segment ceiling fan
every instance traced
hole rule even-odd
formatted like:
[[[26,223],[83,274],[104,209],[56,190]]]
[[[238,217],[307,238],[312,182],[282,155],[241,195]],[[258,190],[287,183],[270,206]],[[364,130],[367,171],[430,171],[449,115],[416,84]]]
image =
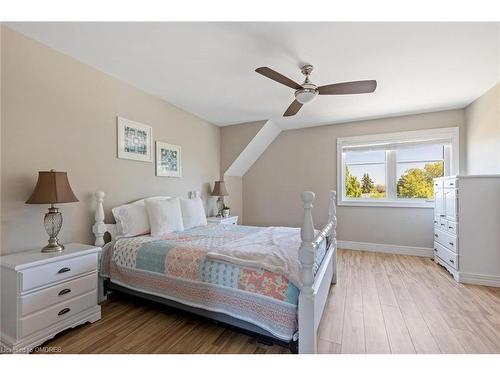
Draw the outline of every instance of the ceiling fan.
[[[377,84],[377,80],[370,80],[345,82],[321,86],[319,87],[311,82],[309,78],[314,66],[309,64],[302,66],[301,71],[305,76],[304,82],[299,84],[285,76],[267,67],[258,67],[255,71],[264,76],[289,87],[295,90],[295,99],[287,109],[283,115],[285,117],[292,116],[296,114],[304,104],[310,102],[318,95],[341,95],[352,94],[371,93],[375,91]]]

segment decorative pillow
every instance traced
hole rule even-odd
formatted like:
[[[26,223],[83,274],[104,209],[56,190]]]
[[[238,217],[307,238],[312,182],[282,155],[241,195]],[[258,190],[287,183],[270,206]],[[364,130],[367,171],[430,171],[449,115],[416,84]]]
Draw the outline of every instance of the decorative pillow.
[[[134,202],[113,208],[112,211],[114,217],[117,225],[117,238],[124,237],[130,237],[150,233],[150,225],[145,203],[145,199],[141,199]],[[166,199],[171,198],[167,196],[156,196],[148,198],[153,200]]]
[[[146,199],[145,202],[146,209],[149,219],[151,230],[151,236],[156,237],[169,233],[179,231],[183,231],[184,229],[180,204],[180,200],[177,198],[164,199],[160,200],[156,199]]]
[[[117,225],[117,237],[130,237],[150,233],[150,224],[145,205],[144,200],[139,200],[139,201],[113,208],[112,211],[114,217]]]
[[[207,225],[207,221],[205,212],[202,200],[198,197],[190,199],[180,199],[180,203],[181,207],[183,223],[185,229],[188,229],[199,226]]]

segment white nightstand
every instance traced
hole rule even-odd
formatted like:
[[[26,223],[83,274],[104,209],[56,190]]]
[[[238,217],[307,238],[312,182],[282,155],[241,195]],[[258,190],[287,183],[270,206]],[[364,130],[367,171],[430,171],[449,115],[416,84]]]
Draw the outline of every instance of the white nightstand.
[[[20,352],[27,353],[35,347],[52,338],[59,332],[86,322],[95,322],[101,318],[101,309],[97,302],[98,256],[101,248],[77,243],[65,245],[64,251],[60,253],[43,253],[38,250],[10,254],[0,257],[1,289],[1,322],[0,345],[3,352]]]
[[[217,224],[224,224],[224,225],[228,224],[237,225],[238,220],[238,216],[230,216],[228,217],[208,217],[207,220],[208,223]]]

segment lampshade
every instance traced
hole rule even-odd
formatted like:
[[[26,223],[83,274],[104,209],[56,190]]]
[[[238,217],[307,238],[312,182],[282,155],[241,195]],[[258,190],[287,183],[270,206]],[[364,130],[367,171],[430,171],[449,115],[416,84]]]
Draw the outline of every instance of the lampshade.
[[[224,181],[215,181],[214,188],[211,194],[213,196],[228,196],[228,192],[225,186],[225,185]]]
[[[28,204],[45,204],[62,203],[77,202],[78,200],[71,189],[66,172],[57,172],[54,170],[49,171],[39,171],[38,180],[34,190],[30,197],[26,202]]]

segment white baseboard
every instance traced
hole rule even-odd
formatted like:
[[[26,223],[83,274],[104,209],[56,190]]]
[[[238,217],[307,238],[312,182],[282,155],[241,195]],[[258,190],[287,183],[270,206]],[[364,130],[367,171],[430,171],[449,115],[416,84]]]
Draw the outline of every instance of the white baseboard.
[[[495,287],[500,287],[500,277],[491,275],[473,274],[469,273],[459,272],[459,282],[468,284],[472,284],[488,286]]]
[[[380,244],[363,242],[359,242],[338,240],[337,245],[338,248],[353,250],[367,251],[387,253],[394,254],[407,255],[427,257],[432,257],[434,256],[432,248],[406,246],[389,244]]]

